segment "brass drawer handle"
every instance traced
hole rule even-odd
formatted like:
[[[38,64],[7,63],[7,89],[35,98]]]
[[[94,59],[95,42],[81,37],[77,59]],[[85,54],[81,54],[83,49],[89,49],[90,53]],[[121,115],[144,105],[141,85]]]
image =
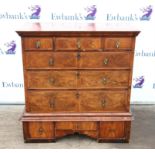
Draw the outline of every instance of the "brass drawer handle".
[[[54,108],[55,106],[55,99],[52,98],[52,100],[51,98],[49,102],[50,108]]]
[[[107,58],[106,57],[103,61],[103,64],[106,65],[109,63],[109,59]]]
[[[105,107],[107,103],[105,99],[104,99],[102,100],[101,101],[101,106],[104,108]]]
[[[39,135],[42,135],[44,131],[44,130],[41,126],[38,131]]]
[[[102,78],[102,83],[105,84],[107,84],[107,78],[105,77]]]
[[[80,49],[81,49],[81,43],[79,38],[77,41],[77,48]]]
[[[76,95],[75,93],[77,100],[80,96],[79,92],[76,92]]]
[[[118,39],[115,44],[115,47],[118,48],[120,47],[120,41]]]
[[[49,64],[48,62],[49,66],[54,66],[54,60],[55,59],[51,58],[49,60]]]
[[[36,41],[35,45],[38,50],[41,46],[41,42],[40,41]]]
[[[50,84],[54,84],[55,83],[55,79],[53,78],[49,78],[48,80]]]
[[[77,51],[77,59],[79,60],[81,56],[79,51],[78,53]]]

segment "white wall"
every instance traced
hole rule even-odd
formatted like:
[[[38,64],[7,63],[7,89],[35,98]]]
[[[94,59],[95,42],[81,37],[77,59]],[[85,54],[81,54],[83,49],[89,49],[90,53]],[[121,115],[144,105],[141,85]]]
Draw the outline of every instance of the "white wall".
[[[21,45],[21,41],[19,36],[14,32],[25,23],[29,22],[30,23],[39,22],[51,24],[56,23],[69,23],[67,22],[78,23],[102,23],[105,27],[110,29],[112,27],[116,29],[121,26],[126,27],[130,30],[134,28],[141,31],[140,35],[137,38],[136,43],[134,65],[133,80],[131,101],[138,102],[142,102],[146,104],[150,102],[155,102],[155,68],[154,70],[155,62],[155,42],[154,44],[155,36],[155,15],[154,10],[155,4],[155,0],[130,0],[126,1],[122,0],[80,0],[82,1],[76,0],[45,0],[28,0],[25,2],[17,0],[9,1],[11,0],[5,0],[0,6],[0,104],[5,104],[9,103],[12,104],[16,103],[17,104],[24,103],[23,73],[22,66]],[[97,10],[93,20],[86,20],[85,18],[88,14],[87,10],[94,4]],[[38,19],[31,19],[31,15],[36,11],[30,9],[37,4],[41,9],[39,14]],[[149,10],[148,6],[152,6],[152,12],[147,20],[141,20],[141,17],[147,12],[142,12],[145,10]],[[6,51],[12,46],[8,47],[6,46],[13,41],[16,47],[14,51],[11,51],[15,54],[7,54]],[[143,85],[138,85],[139,81],[144,79]],[[137,89],[133,87],[138,86]]]

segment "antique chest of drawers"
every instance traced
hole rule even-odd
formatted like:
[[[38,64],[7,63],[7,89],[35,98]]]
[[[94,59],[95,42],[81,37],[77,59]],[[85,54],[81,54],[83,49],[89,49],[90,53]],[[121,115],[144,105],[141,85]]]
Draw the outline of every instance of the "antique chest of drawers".
[[[135,39],[139,32],[137,31],[89,31],[85,30],[81,31],[76,30],[72,31],[58,30],[60,31],[43,31],[20,31],[16,32],[22,37],[22,48],[24,72],[25,96],[25,110],[22,117],[24,138],[25,142],[54,141],[57,139],[66,135],[77,133],[84,134],[101,142],[127,142],[129,141],[132,116],[130,110],[130,98],[132,75],[134,53]]]

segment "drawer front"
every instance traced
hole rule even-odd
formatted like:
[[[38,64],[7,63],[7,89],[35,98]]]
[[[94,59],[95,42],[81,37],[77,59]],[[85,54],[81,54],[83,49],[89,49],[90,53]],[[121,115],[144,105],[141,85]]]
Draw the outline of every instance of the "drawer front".
[[[53,50],[53,39],[51,38],[42,37],[44,38],[38,37],[26,37],[23,39],[24,47],[23,45],[24,50],[37,50],[35,51],[42,50]]]
[[[80,77],[78,81],[78,87],[81,88],[128,88],[129,78],[130,72],[128,71],[79,71],[79,77]]]
[[[97,50],[101,49],[101,40],[100,38],[88,37],[81,38],[71,37],[63,37],[59,38],[56,38],[56,42],[55,44],[56,50],[65,50],[69,51],[74,50],[80,50],[84,51],[89,50]]]
[[[113,139],[117,138],[122,139],[120,138],[125,138],[125,122],[100,122],[100,138],[109,139]]]
[[[77,87],[77,80],[76,82],[77,72],[75,71],[28,71],[27,73],[27,77],[28,81],[27,81],[29,90],[30,89],[45,89],[62,88],[73,88]]]
[[[80,111],[83,112],[123,112],[128,111],[128,108],[129,106],[127,101],[128,95],[127,91],[111,91],[107,90],[109,91],[81,91],[79,96],[80,102]]]
[[[76,125],[76,123],[74,122],[70,122],[66,121],[68,122],[56,122],[55,125],[56,130],[74,130]]]
[[[79,130],[81,130],[94,131],[92,130],[96,131],[97,129],[97,123],[95,122],[56,122],[56,130],[76,130],[74,131]]]
[[[119,38],[105,38],[105,42],[104,47],[105,50],[132,50],[134,48],[133,45],[133,38],[129,37],[130,38],[126,37],[123,37]]]
[[[109,69],[112,68],[116,68],[127,69],[131,67],[131,64],[132,54],[125,52],[82,52],[84,53],[80,53],[80,62],[79,67],[82,68],[105,68]]]
[[[90,38],[85,37],[84,38],[80,38],[79,42],[78,43],[79,48],[83,51],[96,50],[101,50],[102,46],[101,48],[101,39],[100,38],[96,38],[88,37]]]
[[[48,112],[74,112],[78,111],[78,102],[77,98],[76,93],[75,91],[28,91],[27,94],[27,98],[28,108],[27,108],[29,112],[43,112],[41,113]]]
[[[44,69],[53,68],[76,68],[77,66],[77,54],[72,52],[68,53],[69,52],[64,52],[58,53],[60,52],[55,53],[51,52],[36,52],[38,53],[32,52],[27,52],[25,55],[25,64],[26,68],[32,68],[39,69],[44,68],[42,69],[46,68]]]
[[[59,37],[61,38],[56,38],[55,45],[55,49],[58,50],[65,50],[69,51],[73,50],[77,50],[78,46],[77,45],[77,40],[79,40],[75,37]]]
[[[28,128],[27,126],[29,138],[36,139],[50,139],[54,138],[54,128],[53,123],[49,122],[28,122],[27,124]]]
[[[77,122],[77,126],[76,129],[79,130],[83,130],[86,131],[84,130],[89,131],[94,131],[92,130],[96,131],[97,129],[97,122]]]

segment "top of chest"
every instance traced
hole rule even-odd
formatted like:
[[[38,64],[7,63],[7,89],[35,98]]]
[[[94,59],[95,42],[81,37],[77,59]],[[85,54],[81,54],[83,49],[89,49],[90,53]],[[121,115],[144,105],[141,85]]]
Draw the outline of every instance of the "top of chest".
[[[24,37],[25,36],[41,36],[45,37],[52,36],[59,36],[66,37],[70,36],[93,37],[109,37],[107,36],[116,37],[124,37],[122,36],[134,37],[138,35],[140,31],[138,31],[135,27],[129,26],[128,27],[124,26],[118,26],[116,25],[115,27],[111,26],[108,26],[104,24],[94,23],[51,23],[32,23],[34,24],[25,23],[17,32],[20,36]]]

